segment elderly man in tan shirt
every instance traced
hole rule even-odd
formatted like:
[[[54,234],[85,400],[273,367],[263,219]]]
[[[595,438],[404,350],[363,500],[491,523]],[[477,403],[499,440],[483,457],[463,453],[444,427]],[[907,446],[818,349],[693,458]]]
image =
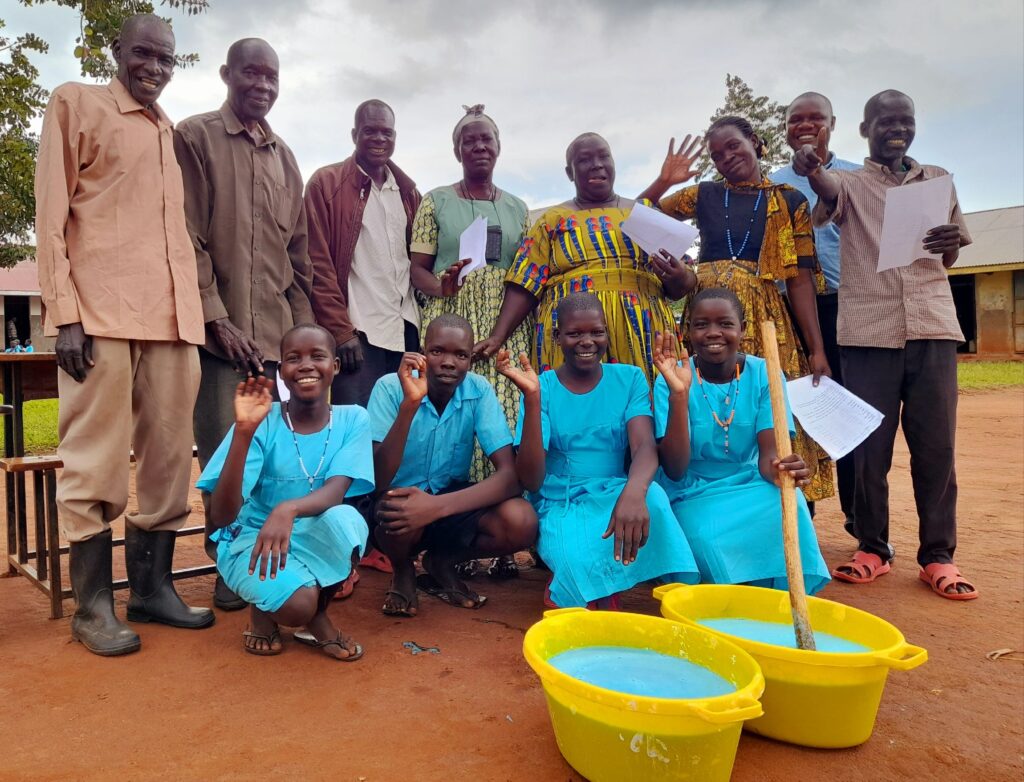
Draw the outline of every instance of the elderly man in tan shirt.
[[[200,629],[214,623],[213,611],[186,607],[174,589],[170,574],[176,532],[189,516],[192,434],[189,423],[201,374],[196,347],[204,338],[195,257],[185,224],[181,173],[174,158],[171,123],[156,103],[174,67],[174,37],[167,23],[150,14],[129,17],[113,46],[118,78],[107,85],[64,84],[55,90],[44,115],[36,175],[37,256],[47,335],[57,335],[60,455],[65,465],[56,491],[60,521],[71,547],[70,574],[77,606],[71,625],[72,636],[97,655],[114,656],[138,650],[141,639],[114,615],[110,523],[126,510],[129,490],[129,452],[135,448],[138,510],[127,515],[125,553],[130,589],[128,620]]]
[[[314,322],[309,297],[313,273],[308,254],[302,175],[290,149],[265,120],[278,95],[279,59],[272,47],[262,39],[248,38],[233,43],[219,72],[228,89],[227,101],[219,109],[185,119],[176,125],[174,146],[184,179],[186,220],[195,251],[207,340],[199,352],[202,375],[193,421],[200,468],[206,465],[234,422],[234,396],[237,383],[248,374],[263,374],[274,379],[280,359],[280,342],[285,332],[296,324]],[[247,605],[232,592],[218,574],[214,592],[214,605],[223,610],[239,610]],[[206,553],[216,560],[217,546],[208,539],[212,528],[207,517]],[[208,508],[209,494],[203,493],[204,506]]]
[[[953,600],[973,600],[979,593],[952,562],[957,543],[956,524],[957,483],[954,463],[957,396],[956,345],[963,341],[946,272],[956,261],[960,248],[971,242],[954,190],[945,224],[929,229],[918,257],[911,265],[878,271],[881,235],[887,191],[947,175],[941,167],[920,164],[906,154],[916,134],[915,104],[906,94],[888,89],[868,99],[859,132],[868,141],[869,155],[860,171],[825,170],[825,130],[819,132],[817,145],[804,145],[793,157],[794,172],[806,177],[819,198],[812,217],[817,226],[832,222],[840,227],[842,265],[839,291],[838,334],[845,387],[885,414],[882,423],[854,452],[854,526],[860,547],[851,560],[832,571],[835,579],[856,584],[869,583],[890,571],[888,480],[896,431],[901,422],[911,456],[911,477],[919,519],[918,575],[938,596]]]

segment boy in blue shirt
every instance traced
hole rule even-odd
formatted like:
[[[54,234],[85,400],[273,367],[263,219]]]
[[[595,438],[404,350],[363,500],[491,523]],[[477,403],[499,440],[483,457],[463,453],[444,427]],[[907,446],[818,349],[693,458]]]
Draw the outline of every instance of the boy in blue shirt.
[[[477,609],[486,602],[457,577],[455,565],[466,560],[513,554],[535,543],[538,519],[531,505],[520,497],[522,490],[516,476],[511,435],[502,409],[489,382],[469,371],[475,335],[469,322],[458,315],[444,314],[432,321],[425,332],[424,354],[404,353],[398,372],[381,377],[374,386],[368,405],[378,497],[374,512],[376,544],[390,559],[395,572],[382,609],[386,615],[414,616],[418,613],[417,588],[460,608]],[[495,473],[477,484],[468,482],[475,437],[495,468]],[[421,551],[426,574],[416,578],[414,560]]]

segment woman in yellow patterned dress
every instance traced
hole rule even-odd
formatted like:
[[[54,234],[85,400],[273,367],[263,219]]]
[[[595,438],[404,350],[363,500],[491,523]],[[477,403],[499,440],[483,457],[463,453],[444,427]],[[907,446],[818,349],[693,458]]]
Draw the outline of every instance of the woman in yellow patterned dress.
[[[745,308],[746,327],[740,350],[763,358],[760,323],[766,319],[775,322],[782,368],[788,380],[814,373],[814,379],[831,373],[826,359],[816,310],[816,292],[824,283],[816,260],[807,199],[791,186],[773,184],[763,174],[759,163],[764,146],[747,120],[737,117],[724,117],[714,121],[705,137],[711,158],[723,180],[689,186],[661,200],[660,208],[677,219],[695,219],[701,241],[697,272],[698,288],[724,287],[734,292]],[[812,483],[803,490],[809,503],[835,495],[831,460],[798,424],[794,447],[813,474]],[[695,177],[693,164],[699,154],[690,147],[675,154],[671,145],[659,177],[641,196],[657,201],[670,187]],[[789,308],[779,292],[778,282],[785,283]],[[799,324],[803,345],[794,328],[793,319]]]
[[[525,318],[536,308],[536,331],[532,354],[538,372],[561,365],[563,357],[553,337],[556,305],[568,294],[580,291],[595,293],[601,301],[610,335],[606,361],[631,364],[643,370],[650,384],[654,378],[652,340],[656,331],[676,333],[676,324],[667,300],[682,298],[697,283],[692,271],[672,256],[648,256],[619,229],[634,203],[614,193],[615,165],[607,142],[597,134],[585,133],[571,143],[566,154],[566,173],[577,189],[573,199],[546,211],[532,227],[505,278],[505,295],[499,316],[489,336],[477,344],[474,351],[481,357],[493,356]]]

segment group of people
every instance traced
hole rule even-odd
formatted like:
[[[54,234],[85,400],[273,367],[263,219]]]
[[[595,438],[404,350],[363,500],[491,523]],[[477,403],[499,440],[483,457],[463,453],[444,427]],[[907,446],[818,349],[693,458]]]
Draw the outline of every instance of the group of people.
[[[797,481],[805,588],[813,594],[829,580],[811,522],[815,502],[836,493],[829,457],[788,417],[796,452],[780,461],[775,450],[759,322],[775,321],[785,378],[831,375],[885,414],[884,423],[837,470],[842,510],[859,550],[832,574],[845,582],[868,583],[889,570],[887,478],[899,417],[910,445],[921,532],[920,575],[943,598],[971,599],[978,593],[955,568],[955,347],[960,335],[944,270],[969,238],[954,194],[948,223],[933,229],[912,266],[876,273],[884,191],[945,173],[905,156],[914,134],[914,103],[891,89],[868,100],[861,129],[870,150],[863,168],[838,159],[827,148],[835,120],[827,97],[807,92],[789,105],[786,128],[794,162],[777,173],[761,169],[762,142],[746,119],[726,116],[669,151],[658,178],[635,200],[616,194],[614,160],[607,141],[594,132],[577,136],[566,150],[565,171],[576,195],[530,222],[524,202],[493,184],[501,134],[482,106],[466,107],[451,136],[462,179],[424,194],[394,162],[395,113],[379,99],[355,109],[352,156],[303,180],[292,152],[265,120],[278,95],[279,60],[267,42],[249,38],[233,43],[220,70],[228,95],[220,109],[172,124],[157,103],[174,67],[174,33],[155,15],[128,18],[113,48],[118,76],[107,85],[65,84],[54,91],[44,118],[36,177],[38,262],[47,334],[56,335],[60,397],[58,511],[71,551],[70,575],[77,605],[71,635],[99,655],[138,650],[140,637],[113,612],[110,523],[127,509],[129,449],[135,455],[138,509],[125,517],[130,619],[196,629],[213,624],[213,611],[185,605],[170,580],[175,534],[187,518],[193,442],[198,450],[209,554],[218,565],[213,604],[224,610],[251,607],[245,651],[266,656],[282,651],[279,626],[300,627],[294,638],[340,660],[358,660],[363,648],[334,625],[326,610],[333,597],[352,593],[360,562],[393,574],[381,608],[388,615],[415,616],[420,592],[469,610],[486,601],[465,583],[466,563],[493,557],[496,576],[516,573],[512,555],[533,545],[552,574],[546,599],[553,605],[616,608],[620,593],[643,581],[665,579],[785,587],[777,479],[786,470]],[[698,224],[701,242],[695,269],[666,252],[647,254],[620,228],[637,200]],[[486,266],[460,279],[459,236],[480,215],[487,219]],[[664,193],[690,181],[704,144],[721,178]],[[687,300],[680,335],[669,301]]]

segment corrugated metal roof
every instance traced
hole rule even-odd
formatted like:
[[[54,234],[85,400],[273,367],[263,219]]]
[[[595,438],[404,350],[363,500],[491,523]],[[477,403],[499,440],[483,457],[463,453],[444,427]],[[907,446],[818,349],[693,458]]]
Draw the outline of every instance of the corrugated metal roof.
[[[957,262],[951,268],[950,273],[965,273],[963,270],[1014,264],[1024,264],[1024,206],[1016,206],[965,214],[965,219],[973,240],[972,244],[961,249]]]
[[[38,295],[40,291],[39,287],[37,267],[35,260],[25,260],[8,269],[0,269],[0,295]]]

